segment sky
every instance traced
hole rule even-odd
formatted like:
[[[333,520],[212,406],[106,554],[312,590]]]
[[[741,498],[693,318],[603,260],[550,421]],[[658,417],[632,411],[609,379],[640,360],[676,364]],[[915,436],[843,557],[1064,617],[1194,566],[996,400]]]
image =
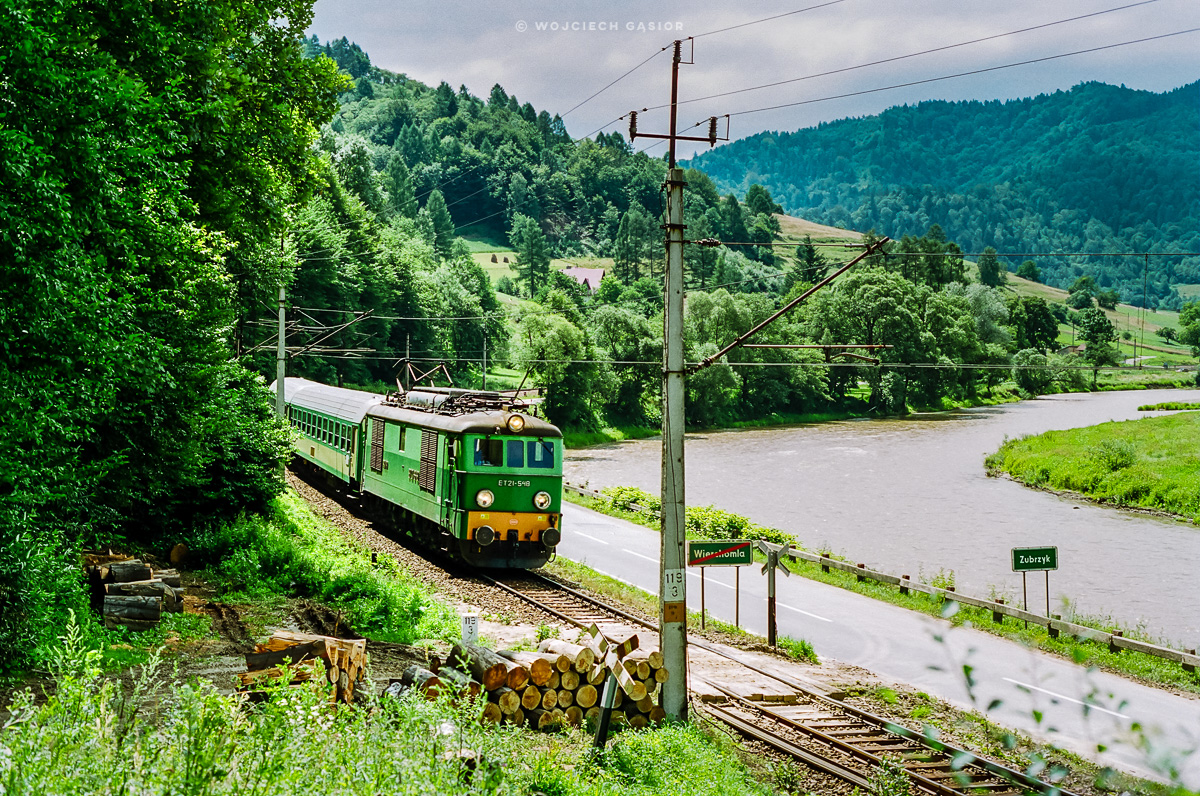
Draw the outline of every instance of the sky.
[[[624,0],[600,4],[578,0],[436,0],[317,0],[311,32],[324,41],[346,36],[367,51],[375,65],[436,86],[441,80],[484,97],[497,82],[523,103],[563,115],[570,134],[580,137],[600,129],[627,132],[627,121],[616,121],[629,111],[668,103],[670,86],[670,44],[684,38],[684,59],[695,63],[681,66],[679,128],[730,112],[730,137],[734,140],[766,130],[790,131],[841,118],[879,113],[889,107],[928,100],[1009,99],[1062,90],[1089,80],[1157,92],[1200,80],[1200,31],[1062,58],[900,88],[886,87],[1200,28],[1200,0],[811,0],[730,3],[713,0],[667,1],[652,5]],[[1088,15],[1093,16],[874,66],[852,67]],[[639,130],[666,133],[666,110],[640,113]],[[693,102],[687,100],[794,78],[807,78],[781,85]],[[681,145],[680,158],[708,146]],[[806,103],[755,113],[739,113],[787,103]],[[616,79],[622,79],[576,109],[571,109]]]

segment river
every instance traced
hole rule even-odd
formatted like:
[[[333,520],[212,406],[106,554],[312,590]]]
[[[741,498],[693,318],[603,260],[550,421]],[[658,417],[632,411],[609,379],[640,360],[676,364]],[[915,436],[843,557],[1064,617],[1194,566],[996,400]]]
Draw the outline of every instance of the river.
[[[861,419],[800,426],[690,434],[687,438],[686,493],[689,506],[713,504],[791,533],[808,549],[827,549],[880,570],[928,580],[941,571],[954,571],[958,591],[979,596],[994,594],[1021,601],[1021,575],[1011,572],[1011,547],[1057,545],[1060,568],[1049,577],[1051,611],[1067,615],[1063,600],[1068,597],[1078,613],[1110,617],[1127,626],[1139,626],[1171,643],[1195,648],[1200,642],[1200,612],[1196,606],[1196,578],[1200,563],[1200,529],[1191,524],[1070,500],[986,475],[982,461],[1009,437],[1163,414],[1137,411],[1137,406],[1168,401],[1200,401],[1199,390],[1148,390],[1050,396],[1012,404],[896,419]],[[658,438],[605,445],[567,453],[566,478],[597,488],[621,484],[658,492],[661,444]],[[1045,579],[1041,573],[1029,574],[1030,610],[1045,611]]]

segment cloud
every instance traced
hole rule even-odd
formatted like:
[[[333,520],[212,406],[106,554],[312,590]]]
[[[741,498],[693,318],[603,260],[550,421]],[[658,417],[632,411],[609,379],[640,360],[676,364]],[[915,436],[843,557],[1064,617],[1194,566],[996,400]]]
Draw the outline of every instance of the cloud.
[[[494,82],[539,108],[561,114],[676,38],[695,36],[695,64],[681,67],[681,99],[697,97],[851,66],[1113,8],[1128,3],[1063,0],[1052,4],[1030,0],[990,3],[955,0],[853,0],[713,35],[703,33],[782,13],[778,4],[754,0],[734,6],[709,0],[646,5],[625,0],[607,3],[459,0],[397,4],[380,0],[318,0],[312,30],[323,40],[346,36],[366,49],[375,64],[435,85],[442,80],[485,96]],[[681,106],[680,121],[687,125],[708,116],[851,93],[1115,43],[1200,26],[1200,6],[1190,0],[1157,0],[1141,6],[934,54]],[[1082,81],[1097,80],[1162,91],[1200,78],[1200,33],[1174,38],[933,83],[736,117],[731,127],[735,139],[766,129],[790,130],[838,118],[877,113],[891,106],[931,99],[1008,99],[1068,88]],[[571,133],[581,136],[633,109],[662,104],[669,98],[669,56],[662,54],[566,118]],[[644,130],[667,125],[664,112],[645,113]],[[606,128],[625,130],[625,122]]]

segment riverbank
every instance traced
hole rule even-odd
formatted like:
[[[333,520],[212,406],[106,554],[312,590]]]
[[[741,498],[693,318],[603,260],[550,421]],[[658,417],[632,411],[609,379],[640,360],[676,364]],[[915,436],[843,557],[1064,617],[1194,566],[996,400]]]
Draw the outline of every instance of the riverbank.
[[[1193,413],[1185,412],[1167,416],[1107,423],[1062,431],[1054,431],[1007,441],[996,452],[986,458],[986,467],[991,475],[1004,474],[1027,486],[1082,497],[1096,502],[1172,516],[1196,522],[1200,519],[1200,417]]]
[[[1076,390],[1051,389],[1046,395],[1158,389],[1186,389],[1195,385],[1189,375],[1131,368],[1127,371],[1103,371],[1097,386]],[[868,409],[864,399],[856,408],[834,411],[799,413],[773,413],[763,418],[735,421],[702,428],[688,428],[688,433],[698,433],[757,428],[772,428],[824,423],[871,417],[885,417]],[[564,444],[567,449],[578,449],[624,441],[651,438],[661,434],[661,426],[626,425],[605,427],[598,430],[564,430]],[[1018,390],[1014,383],[1008,382],[994,388],[990,394],[958,399],[944,398],[934,406],[909,406],[907,415],[947,412],[1020,402],[1029,398]]]

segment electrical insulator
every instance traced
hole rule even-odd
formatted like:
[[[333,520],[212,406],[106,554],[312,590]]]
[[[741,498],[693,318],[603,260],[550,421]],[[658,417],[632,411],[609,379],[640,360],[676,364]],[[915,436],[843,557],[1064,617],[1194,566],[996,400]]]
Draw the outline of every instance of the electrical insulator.
[[[709,124],[709,138],[710,146],[715,146],[717,138],[717,117],[710,117]]]
[[[637,111],[631,111],[629,115],[630,116],[629,127],[629,138],[631,142],[637,137]]]

